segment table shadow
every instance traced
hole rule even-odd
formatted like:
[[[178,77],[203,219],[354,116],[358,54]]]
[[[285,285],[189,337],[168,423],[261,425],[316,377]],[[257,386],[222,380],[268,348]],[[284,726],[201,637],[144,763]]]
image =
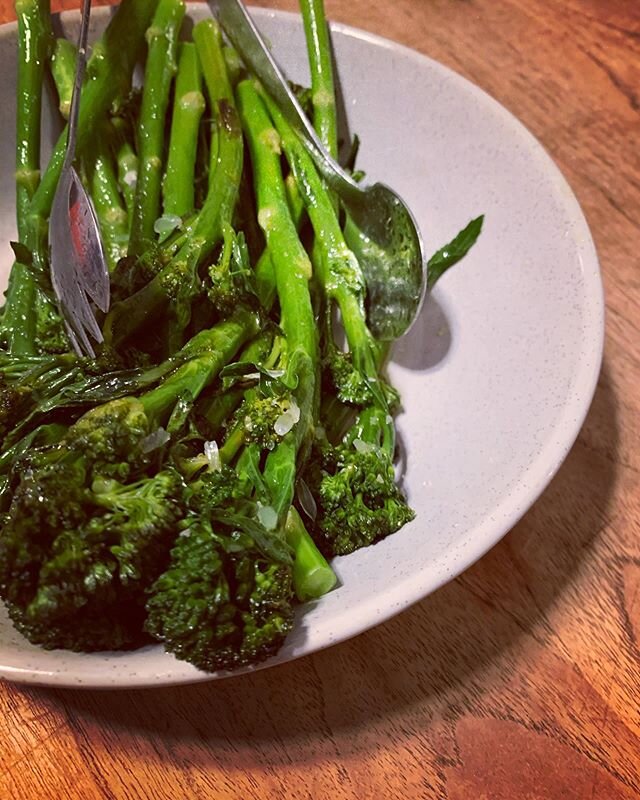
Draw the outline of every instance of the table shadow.
[[[39,703],[50,704],[66,714],[70,727],[89,739],[95,735],[115,747],[151,748],[154,758],[185,759],[192,765],[232,769],[268,763],[273,767],[347,757],[399,733],[389,721],[414,711],[425,724],[453,697],[482,686],[482,674],[521,638],[546,628],[546,613],[569,586],[605,526],[616,478],[616,453],[619,439],[617,402],[605,363],[589,415],[576,444],[544,495],[503,541],[463,575],[398,616],[352,640],[303,659],[246,676],[203,684],[134,691],[90,691],[22,689]],[[514,564],[526,565],[522,572],[512,569]]]

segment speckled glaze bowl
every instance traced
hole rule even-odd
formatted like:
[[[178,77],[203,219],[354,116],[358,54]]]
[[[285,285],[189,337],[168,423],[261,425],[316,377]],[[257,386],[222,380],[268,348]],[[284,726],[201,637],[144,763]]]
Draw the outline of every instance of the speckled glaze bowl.
[[[371,628],[437,589],[478,559],[514,525],[549,483],[577,436],[593,394],[601,362],[603,335],[603,296],[597,258],[586,222],[571,190],[545,151],[518,121],[485,93],[436,62],[383,39],[337,24],[333,37],[349,128],[362,138],[359,164],[371,178],[390,183],[408,202],[419,221],[429,252],[437,250],[476,214],[486,214],[484,232],[469,256],[441,280],[409,335],[396,345],[390,376],[402,392],[404,410],[399,421],[405,487],[417,515],[414,522],[384,542],[334,562],[341,586],[319,601],[300,608],[296,627],[283,650],[266,667],[311,653]],[[213,678],[151,646],[134,652],[83,655],[35,648],[15,633],[3,612],[0,616],[0,676],[19,681],[60,686],[137,687],[207,680]],[[254,14],[290,77],[302,83],[308,80],[302,27],[296,16],[260,10]],[[0,142],[0,277],[5,284],[11,260],[9,241],[13,236],[13,140],[8,130]],[[16,27],[10,24],[0,31],[1,106],[10,108],[14,105]],[[105,26],[109,12],[97,9],[93,18],[94,34]],[[62,17],[69,34],[76,37],[77,14]],[[203,7],[191,7],[194,18],[208,13]]]

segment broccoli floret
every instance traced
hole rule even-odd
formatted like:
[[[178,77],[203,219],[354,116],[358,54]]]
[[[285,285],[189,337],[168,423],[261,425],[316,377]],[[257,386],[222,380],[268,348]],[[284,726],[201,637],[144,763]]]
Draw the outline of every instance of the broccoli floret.
[[[261,449],[273,450],[282,439],[285,434],[300,420],[300,410],[295,401],[289,394],[280,395],[274,394],[261,394],[257,392],[247,393],[247,397],[234,417],[233,430],[241,430],[244,441],[258,445]]]
[[[52,302],[42,297],[36,305],[37,318],[36,323],[36,348],[38,353],[57,354],[68,353],[71,348],[63,321],[56,307]]]
[[[316,444],[305,479],[316,501],[317,511],[313,533],[321,550],[330,555],[343,555],[369,545],[398,530],[415,517],[396,482],[393,461],[393,448],[392,419],[372,406],[363,412],[343,442],[334,447],[324,440]]]
[[[343,445],[336,448],[331,448],[323,460],[322,476],[315,488],[315,493],[318,510],[316,529],[319,535],[321,549],[332,555],[343,555],[373,543],[400,529],[415,516],[395,483],[393,465],[378,450],[363,453],[350,446]]]
[[[197,480],[194,484],[190,485],[188,495],[191,507],[201,513],[208,513],[215,509],[225,508],[243,496],[243,486],[240,477],[235,470],[227,466],[222,466],[218,469],[210,469]]]
[[[277,652],[293,624],[293,596],[291,563],[266,554],[249,533],[234,528],[225,533],[222,525],[214,527],[204,516],[187,519],[187,526],[178,539],[171,553],[171,564],[152,587],[147,605],[146,630],[162,642],[169,652],[205,671],[226,670],[262,661]]]
[[[207,292],[209,300],[221,316],[226,317],[240,304],[251,305],[256,305],[255,291],[253,284],[253,271],[250,266],[248,248],[243,234],[234,232],[228,225],[224,232],[224,241],[218,259],[208,267],[209,281]]]
[[[177,522],[183,516],[184,484],[179,474],[174,469],[166,468],[151,478],[145,478],[132,484],[122,484],[114,480],[95,479],[92,486],[93,495],[92,500],[106,512],[93,517],[88,526],[89,531],[113,533],[118,537],[118,543],[109,548],[117,560],[119,576],[122,583],[146,581],[149,575],[154,575],[167,554],[167,545],[175,537]],[[165,532],[166,536],[159,536],[160,531]]]
[[[75,453],[90,454],[93,474],[105,477],[113,477],[124,481],[131,476],[139,474],[147,465],[149,459],[144,451],[144,440],[152,433],[153,424],[149,419],[143,404],[135,398],[125,397],[104,404],[88,411],[70,428],[64,443],[66,448]]]
[[[13,429],[33,408],[33,393],[31,387],[18,384],[12,384],[7,381],[4,376],[0,374],[0,441],[4,439],[7,433]]]
[[[329,346],[323,362],[323,380],[325,391],[330,396],[334,395],[342,402],[358,408],[363,408],[377,402],[381,394],[391,412],[399,406],[399,394],[389,383],[378,376],[374,381],[366,377],[365,373],[354,365],[352,353],[342,352],[333,346]]]
[[[93,477],[83,457],[72,461],[67,453],[67,460],[46,462],[37,469],[30,469],[19,483],[0,535],[0,593],[17,628],[33,642],[47,647],[87,651],[135,646],[143,641],[142,627],[147,589],[166,566],[179,519],[183,516],[183,481],[176,471],[168,469],[129,485]]]

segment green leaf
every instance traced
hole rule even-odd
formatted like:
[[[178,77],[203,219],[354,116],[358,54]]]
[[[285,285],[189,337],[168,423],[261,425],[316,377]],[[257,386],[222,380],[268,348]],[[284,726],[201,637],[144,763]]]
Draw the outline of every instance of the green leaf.
[[[464,257],[476,241],[482,229],[484,218],[484,214],[473,220],[450,242],[438,251],[429,259],[427,269],[427,286],[430,290],[442,275],[451,267]]]
[[[220,371],[219,376],[222,381],[224,392],[238,385],[249,387],[259,385],[262,393],[279,396],[286,392],[287,388],[283,380],[284,370],[274,370],[268,369],[253,361],[232,362]]]
[[[283,370],[270,370],[265,368],[261,365],[254,361],[238,361],[227,365],[219,372],[219,377],[223,379],[228,378],[240,378],[248,376],[252,376],[258,374],[271,379],[279,379],[283,374]]]
[[[212,521],[222,523],[230,528],[234,528],[251,537],[256,546],[266,557],[285,564],[292,564],[292,551],[280,534],[268,531],[257,521],[239,514],[228,514],[220,515],[213,513],[211,517]]]

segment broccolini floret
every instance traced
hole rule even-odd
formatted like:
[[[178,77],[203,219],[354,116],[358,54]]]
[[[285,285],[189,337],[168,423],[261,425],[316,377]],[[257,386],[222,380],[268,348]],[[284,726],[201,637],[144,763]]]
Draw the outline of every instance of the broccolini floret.
[[[414,515],[397,484],[393,462],[394,448],[393,423],[389,415],[372,406],[362,412],[340,445],[332,445],[324,439],[317,443],[305,479],[316,501],[317,509],[313,533],[321,549],[329,555],[344,555],[371,544],[394,532],[413,519]]]
[[[243,233],[236,233],[230,226],[226,226],[223,232],[223,243],[217,259],[211,263],[208,269],[209,283],[207,287],[207,295],[211,304],[221,316],[225,317],[235,309],[239,303],[248,304],[256,304],[257,300],[253,286],[254,280],[254,274],[249,262],[249,254]]]
[[[60,461],[46,450],[32,458],[30,469],[17,488],[0,537],[0,591],[16,626],[32,642],[46,647],[86,651],[123,648],[139,645],[144,639],[141,632],[147,589],[166,565],[177,521],[182,515],[183,483],[178,473],[166,470],[128,485],[95,476],[83,457],[72,460],[72,451],[66,451]]]
[[[206,671],[227,670],[261,661],[277,652],[293,625],[293,600],[291,558],[279,560],[260,548],[249,532],[235,527],[208,521],[201,517],[189,518],[172,551],[170,566],[153,585],[147,605],[146,629],[165,644],[166,650]]]

